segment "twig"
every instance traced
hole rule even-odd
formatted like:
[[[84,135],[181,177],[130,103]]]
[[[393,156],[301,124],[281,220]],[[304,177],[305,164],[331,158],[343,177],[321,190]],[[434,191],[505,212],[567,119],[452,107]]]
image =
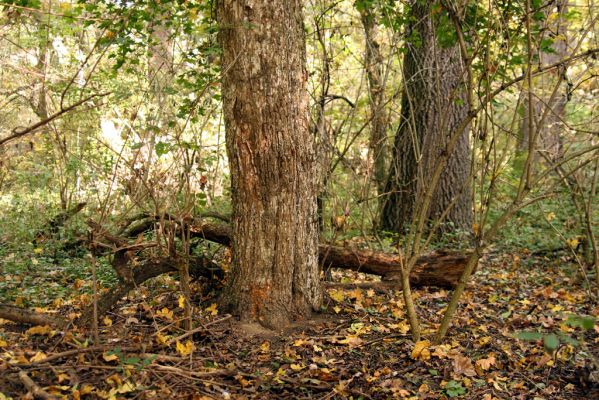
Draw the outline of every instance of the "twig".
[[[194,334],[203,330],[206,330],[207,327],[213,325],[229,320],[233,316],[229,314],[228,314],[222,318],[218,320],[212,321],[208,323],[202,325],[177,337],[170,340],[167,344],[169,345],[176,342],[184,339]]]
[[[88,101],[96,97],[102,97],[106,96],[111,93],[103,93],[99,94],[94,94],[87,97],[75,103],[36,123],[19,131],[18,128],[13,129],[12,134],[7,137],[0,139],[0,146],[10,141],[26,135],[44,126],[68,112],[78,107]]]
[[[23,371],[18,371],[18,375],[21,382],[29,392],[31,392],[34,397],[39,399],[50,400],[57,400],[57,397],[51,395],[34,382],[27,374],[27,373]]]

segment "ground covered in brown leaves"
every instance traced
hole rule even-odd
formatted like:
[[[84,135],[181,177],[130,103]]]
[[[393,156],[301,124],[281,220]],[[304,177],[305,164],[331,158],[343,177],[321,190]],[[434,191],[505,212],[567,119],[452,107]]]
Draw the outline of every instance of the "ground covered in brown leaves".
[[[449,291],[430,289],[415,290],[425,335],[423,342],[414,343],[409,335],[401,292],[360,289],[329,289],[325,310],[311,321],[299,323],[283,332],[268,332],[257,326],[239,324],[230,316],[222,314],[212,299],[195,295],[193,302],[196,309],[193,335],[182,329],[184,299],[178,295],[176,282],[170,278],[162,278],[136,291],[100,322],[100,344],[92,344],[92,332],[74,329],[62,332],[46,327],[27,327],[0,320],[0,399],[11,398],[194,399],[343,399],[431,399],[454,398],[477,399],[599,399],[599,389],[596,363],[599,356],[599,325],[587,329],[568,323],[572,314],[598,317],[599,309],[585,290],[582,274],[566,262],[510,257],[487,257],[471,283],[445,343],[435,346],[426,340],[433,332],[450,295]],[[62,304],[56,304],[63,314],[76,313],[81,305],[89,301],[89,295],[82,295]],[[515,337],[518,332],[543,332],[541,340],[522,341]],[[349,282],[359,276],[335,274],[338,281]]]

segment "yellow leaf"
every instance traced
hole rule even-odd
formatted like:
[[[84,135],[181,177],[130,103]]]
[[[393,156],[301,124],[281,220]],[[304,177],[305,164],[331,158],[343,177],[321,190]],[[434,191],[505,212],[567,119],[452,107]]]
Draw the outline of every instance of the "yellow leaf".
[[[300,347],[310,343],[307,340],[303,339],[298,339],[296,340],[295,340],[292,346],[295,347]]]
[[[162,345],[167,345],[169,341],[169,336],[163,335],[161,333],[157,333],[156,335],[156,339],[159,344]]]
[[[129,393],[135,390],[136,390],[136,388],[131,382],[127,381],[122,385],[117,388],[116,392],[119,394]]]
[[[484,336],[486,337],[481,337],[478,341],[481,346],[483,346],[487,344],[491,341],[492,338],[489,336]]]
[[[388,328],[395,330],[397,330],[399,333],[404,334],[408,332],[410,328],[408,323],[404,321],[403,321],[396,324],[390,324],[389,323]]]
[[[91,394],[95,389],[92,385],[88,384],[83,384],[83,385],[79,391],[81,395],[84,395]]]
[[[104,353],[103,354],[103,359],[107,362],[118,360],[120,358],[115,354],[111,354],[110,352],[106,352]]]
[[[451,345],[447,344],[444,344],[440,345],[434,346],[434,351],[431,355],[442,359],[449,357],[448,356],[448,354],[451,349]]]
[[[476,361],[475,364],[483,370],[485,371],[495,364],[496,360],[495,356],[491,356],[487,358],[482,358]]]
[[[79,289],[85,285],[85,281],[81,279],[76,279],[73,285],[75,289]]]
[[[431,355],[431,354],[428,348],[429,348],[431,344],[429,340],[423,340],[416,343],[413,350],[412,349],[411,357],[416,360],[420,359],[421,360],[426,360],[430,359]]]
[[[50,336],[50,337],[54,336],[55,332],[50,326],[46,325],[44,326],[35,326],[31,328],[30,328],[24,333],[27,335],[43,335]]]
[[[8,344],[5,340],[1,339],[0,340],[0,347],[7,347],[8,345]]]
[[[567,243],[571,248],[576,249],[579,243],[579,239],[576,237],[572,238],[567,240]]]
[[[30,362],[38,362],[43,360],[47,358],[46,354],[45,354],[42,352],[37,352],[32,358],[31,356]]]
[[[115,373],[109,376],[105,379],[107,383],[113,386],[118,387],[122,385],[122,381],[120,375]]]
[[[35,258],[31,258],[31,261],[32,265],[38,265],[39,263],[39,261]]]
[[[37,248],[35,248],[34,251],[35,254],[41,254],[43,251],[43,249],[39,247]]]
[[[290,368],[294,371],[299,371],[305,368],[305,366],[298,364],[290,364]]]
[[[341,310],[342,309],[338,306],[335,306],[333,309],[335,312],[336,313],[338,314]]]
[[[260,345],[261,352],[265,353],[269,352],[270,348],[270,344],[267,340]]]
[[[363,342],[363,340],[359,337],[355,335],[347,335],[345,339],[339,341],[337,342],[343,344],[347,344],[351,347],[360,346]]]
[[[171,321],[172,321],[174,317],[174,313],[166,307],[162,308],[164,309],[159,310],[156,314],[157,317],[160,317],[166,320]]]
[[[65,381],[70,379],[69,375],[65,373],[59,373],[57,376],[58,383],[61,383]]]
[[[343,302],[344,298],[344,293],[340,290],[335,290],[330,292],[330,297],[337,302]]]
[[[210,314],[214,316],[218,314],[217,304],[216,303],[212,303],[211,306],[206,308],[205,311],[209,312]]]
[[[180,343],[182,342],[177,341],[176,344],[176,349],[179,354],[184,357],[188,356],[193,352],[195,348],[194,343],[190,340],[189,340],[184,344]]]
[[[547,221],[550,222],[554,219],[556,215],[554,214],[556,213],[550,212],[545,216]]]
[[[182,295],[180,295],[178,299],[178,304],[179,308],[184,308],[185,306],[185,297]]]
[[[113,322],[110,318],[106,316],[106,317],[103,318],[103,322],[105,326],[109,327],[112,326]]]

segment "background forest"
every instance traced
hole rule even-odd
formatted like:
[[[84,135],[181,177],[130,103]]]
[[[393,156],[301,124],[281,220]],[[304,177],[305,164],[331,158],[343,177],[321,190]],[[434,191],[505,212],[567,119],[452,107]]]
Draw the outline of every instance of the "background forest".
[[[391,0],[221,1],[199,0],[123,1],[0,0],[0,398],[391,398],[554,399],[599,397],[599,246],[597,242],[599,161],[599,30],[599,5],[591,0],[395,1]],[[265,141],[244,142],[242,119],[271,104],[290,111],[296,140],[278,164],[266,164]],[[313,222],[315,283],[308,270],[292,269],[288,280],[277,280],[277,257],[304,250],[279,244],[274,255],[254,243],[268,242],[260,217],[286,244],[285,233],[309,243]],[[258,215],[240,210],[277,175],[285,175],[273,186],[286,194],[286,178],[308,183],[291,196],[299,208]],[[243,285],[272,267],[273,295]],[[264,34],[254,22],[234,23],[238,12],[273,19],[272,32]],[[265,163],[266,174],[253,182],[244,172],[246,156]],[[293,297],[281,301],[286,292],[311,292],[312,315]],[[283,95],[262,86],[277,79],[290,85]],[[314,161],[309,168],[278,168],[297,159]],[[241,34],[236,29],[262,33],[257,45]],[[306,224],[300,214],[303,201],[311,207],[315,210]],[[303,85],[307,88],[306,122],[303,117]],[[279,61],[298,68],[276,71]],[[293,312],[277,303],[294,302]],[[256,270],[243,271],[248,261]]]

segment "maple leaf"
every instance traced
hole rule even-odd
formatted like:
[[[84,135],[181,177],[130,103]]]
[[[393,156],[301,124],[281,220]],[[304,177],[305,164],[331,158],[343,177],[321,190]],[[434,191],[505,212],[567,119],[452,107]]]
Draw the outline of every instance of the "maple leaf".
[[[176,349],[179,354],[184,357],[188,356],[193,352],[195,348],[194,343],[190,340],[189,340],[184,344],[180,343],[182,342],[177,341],[176,344]]]
[[[170,339],[169,336],[165,335],[163,335],[160,333],[156,333],[156,339],[158,343],[162,345],[166,345],[168,344]]]
[[[496,357],[491,355],[487,358],[482,358],[478,360],[475,362],[476,366],[481,368],[484,371],[488,370],[492,366],[496,363]]]
[[[212,303],[210,306],[205,309],[205,311],[209,312],[210,314],[214,316],[218,314],[217,303]]]
[[[429,348],[431,344],[430,341],[426,340],[422,340],[422,341],[417,342],[414,347],[411,354],[412,359],[416,360],[420,360],[419,359],[424,361],[430,359],[431,355]]]
[[[348,344],[351,347],[353,347],[361,345],[364,341],[359,337],[355,335],[347,335],[345,339],[339,341],[338,343],[344,344]]]
[[[475,376],[476,374],[474,367],[473,367],[471,359],[462,355],[456,354],[453,359],[454,372],[456,375]]]
[[[172,321],[174,317],[174,313],[166,307],[164,307],[156,313],[156,316],[164,319],[170,321]]]

